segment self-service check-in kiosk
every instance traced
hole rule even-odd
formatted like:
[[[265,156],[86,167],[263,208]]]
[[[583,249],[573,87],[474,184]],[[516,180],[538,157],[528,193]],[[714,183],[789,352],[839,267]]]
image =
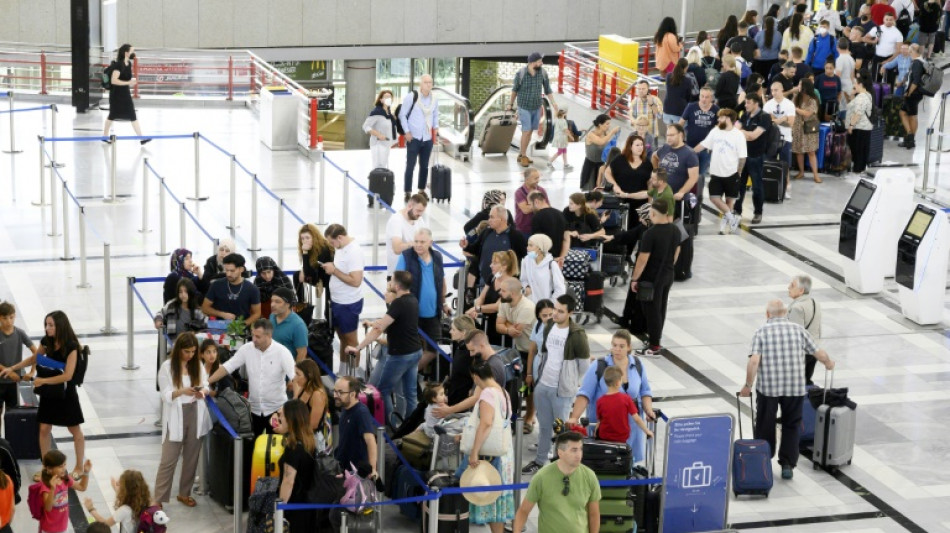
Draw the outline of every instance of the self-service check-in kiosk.
[[[845,257],[844,266],[845,280],[848,287],[862,294],[872,294],[883,290],[885,277],[893,275],[896,255],[896,243],[913,203],[914,173],[905,168],[879,170],[873,180],[863,179],[859,181],[842,213],[839,238],[839,253]]]
[[[918,204],[906,225],[897,245],[896,275],[902,314],[909,319],[921,325],[939,324],[943,318],[946,289],[948,262],[950,262],[950,224],[947,211]]]

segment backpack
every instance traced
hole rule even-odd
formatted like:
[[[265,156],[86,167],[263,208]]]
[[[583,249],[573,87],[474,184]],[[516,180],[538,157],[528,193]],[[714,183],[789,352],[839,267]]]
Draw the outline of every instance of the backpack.
[[[161,507],[157,506],[149,506],[140,513],[136,528],[136,533],[166,533],[169,520],[167,514],[163,511]]]
[[[702,68],[703,66],[705,72],[707,85],[714,87],[717,85],[719,79],[721,74],[720,70],[715,68],[715,58],[711,58],[713,63],[707,64],[705,57],[701,59]]]
[[[606,357],[602,357],[597,360],[597,366],[595,371],[598,383],[603,376],[603,375],[607,367]],[[634,356],[634,363],[638,376],[642,376],[642,372],[643,368],[639,357]]]
[[[368,506],[364,504],[378,502],[378,497],[375,482],[365,478],[360,477],[357,472],[356,467],[351,464],[351,469],[344,472],[344,477],[343,486],[345,491],[340,501],[341,504],[347,505],[346,510],[355,514],[367,514],[373,510],[373,506]]]
[[[111,90],[112,86],[111,78],[113,70],[112,64],[103,69],[99,75],[101,86],[103,90]]]
[[[943,72],[932,62],[926,62],[921,60],[924,64],[924,71],[921,77],[919,89],[923,95],[931,97],[940,92],[943,81]]]
[[[88,367],[88,360],[90,353],[89,345],[83,345],[77,353],[77,359],[71,383],[76,386],[83,386],[84,378]]]
[[[318,453],[315,458],[316,462],[313,471],[312,483],[307,493],[307,501],[313,503],[320,503],[325,504],[338,503],[345,493],[342,469],[332,454],[324,453]],[[391,481],[387,477],[387,482]]]
[[[399,118],[401,112],[402,102],[396,107],[394,116],[396,117],[395,123],[396,129],[398,134],[403,135],[406,133],[402,126],[401,121]],[[418,93],[416,90],[412,90],[413,99],[411,104],[407,113],[407,123],[410,116],[414,109],[415,104],[418,100]]]
[[[46,486],[40,481],[30,485],[28,491],[28,496],[27,500],[30,513],[32,518],[37,521],[41,520],[45,513],[43,498],[40,491]]]
[[[785,142],[779,127],[775,124],[773,122],[769,129],[766,133],[767,137],[766,154],[767,158],[774,159],[780,154]]]
[[[248,437],[253,436],[250,405],[247,399],[240,395],[232,389],[226,389],[219,392],[216,398],[216,404],[227,422],[240,437]]]

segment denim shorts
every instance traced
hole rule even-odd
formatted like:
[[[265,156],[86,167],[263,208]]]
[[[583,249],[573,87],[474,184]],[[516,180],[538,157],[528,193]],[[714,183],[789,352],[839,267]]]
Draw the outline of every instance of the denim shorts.
[[[521,126],[521,131],[526,132],[536,130],[539,126],[540,122],[541,110],[540,108],[533,110],[526,110],[518,107],[518,114]]]
[[[343,334],[350,333],[357,330],[360,316],[363,306],[363,299],[351,304],[340,304],[335,302],[331,302],[332,321],[334,328]]]

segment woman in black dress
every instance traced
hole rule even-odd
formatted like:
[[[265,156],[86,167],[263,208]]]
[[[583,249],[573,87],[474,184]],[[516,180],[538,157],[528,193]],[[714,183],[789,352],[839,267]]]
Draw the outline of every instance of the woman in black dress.
[[[72,382],[77,365],[81,346],[64,312],[56,310],[46,315],[44,322],[46,334],[40,342],[40,346],[36,354],[8,368],[1,374],[8,379],[17,379],[18,371],[22,368],[35,365],[37,356],[43,356],[64,364],[65,368],[62,373],[53,377],[38,377],[34,379],[34,387],[50,386],[66,384],[65,395],[61,398],[48,394],[40,394],[38,414],[40,450],[42,457],[51,449],[51,438],[52,426],[66,426],[73,437],[76,456],[75,466],[71,475],[77,482],[83,472],[85,440],[80,425],[85,422],[77,393],[76,385]]]
[[[104,126],[103,137],[110,137],[113,121],[130,121],[137,136],[142,137],[142,132],[136,114],[130,89],[137,84],[137,79],[133,77],[132,62],[135,58],[134,48],[129,44],[123,44],[118,50],[116,59],[108,68],[111,73],[111,87],[109,93],[109,114]],[[151,141],[151,139],[144,139],[139,142],[143,145]],[[108,138],[103,141],[109,143]]]
[[[273,416],[277,424],[272,423],[276,433],[285,436],[283,453],[278,462],[280,474],[279,497],[284,503],[309,503],[307,496],[311,487],[315,466],[315,444],[314,435],[310,428],[310,413],[306,404],[299,399],[287,401]],[[317,516],[315,512],[310,510],[297,510],[295,511],[285,511],[285,518],[289,524],[291,533],[301,533],[316,531]]]

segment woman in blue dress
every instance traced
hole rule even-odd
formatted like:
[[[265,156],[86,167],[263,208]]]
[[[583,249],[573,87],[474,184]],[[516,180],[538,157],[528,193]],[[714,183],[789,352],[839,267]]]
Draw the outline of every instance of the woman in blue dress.
[[[603,371],[610,366],[617,366],[623,370],[623,377],[621,383],[621,391],[629,395],[636,404],[641,415],[650,421],[656,419],[652,406],[652,393],[645,369],[637,357],[632,354],[632,338],[628,330],[620,329],[612,337],[610,354],[591,364],[583,379],[581,387],[577,394],[568,424],[576,424],[585,411],[590,423],[597,422],[596,409],[596,401],[607,392],[607,387],[603,379]],[[632,431],[628,442],[633,452],[633,462],[642,462],[645,457],[645,433],[641,431]],[[631,428],[635,424],[631,419]]]

